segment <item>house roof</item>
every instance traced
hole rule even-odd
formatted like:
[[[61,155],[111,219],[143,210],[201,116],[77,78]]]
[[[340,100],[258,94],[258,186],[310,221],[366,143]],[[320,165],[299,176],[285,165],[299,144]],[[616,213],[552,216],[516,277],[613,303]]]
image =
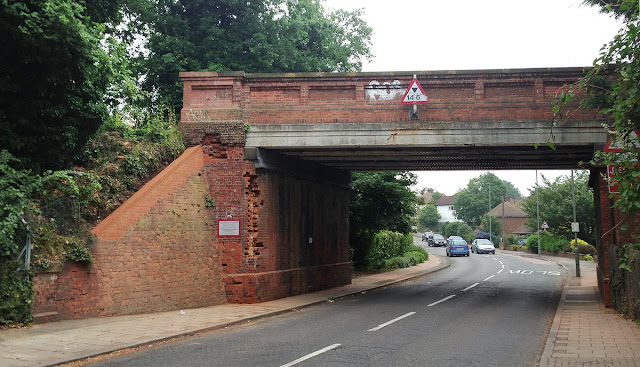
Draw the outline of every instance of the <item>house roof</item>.
[[[439,199],[435,204],[435,206],[449,206],[453,205],[453,202],[455,198],[455,195],[450,196],[444,195],[443,196],[439,198]]]
[[[506,201],[499,204],[491,210],[488,214],[497,217],[502,218],[503,216],[506,218],[527,218],[527,213],[511,201]],[[503,204],[504,206],[504,216],[503,213]]]

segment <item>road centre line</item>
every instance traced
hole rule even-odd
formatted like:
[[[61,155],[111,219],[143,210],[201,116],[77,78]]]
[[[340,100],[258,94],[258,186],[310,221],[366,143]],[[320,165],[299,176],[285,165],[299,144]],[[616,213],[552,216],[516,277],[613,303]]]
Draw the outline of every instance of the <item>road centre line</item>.
[[[495,276],[496,275],[492,275],[488,277],[483,280],[483,282],[487,281]]]
[[[315,352],[309,354],[293,361],[279,367],[288,367],[293,366],[299,363],[314,357],[331,350],[341,346],[341,344],[334,344],[329,346]]]
[[[436,305],[440,303],[448,300],[454,297],[455,297],[455,295],[451,295],[449,296],[444,298],[440,300],[435,302],[428,305],[426,306],[429,307]]]
[[[466,287],[466,288],[462,290],[462,292],[466,292],[466,291],[475,287],[480,283],[476,283],[468,287]]]
[[[368,331],[376,331],[382,328],[400,320],[410,316],[416,313],[417,312],[410,312],[406,314],[394,319],[380,325],[374,328],[367,330]]]

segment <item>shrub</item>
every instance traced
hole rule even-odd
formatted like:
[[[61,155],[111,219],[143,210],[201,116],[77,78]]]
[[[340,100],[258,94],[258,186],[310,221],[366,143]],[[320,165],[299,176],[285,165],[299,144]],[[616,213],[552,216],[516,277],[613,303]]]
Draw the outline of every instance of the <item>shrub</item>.
[[[379,232],[374,236],[373,243],[371,247],[367,259],[369,269],[376,269],[381,267],[385,260],[401,256],[409,249],[412,244],[413,238],[411,234],[403,234],[401,233],[384,230]]]
[[[382,266],[382,270],[387,271],[393,270],[399,268],[403,268],[416,265],[428,260],[428,254],[424,248],[415,245],[411,245],[408,251],[401,256],[399,256],[384,260]]]
[[[552,252],[560,252],[564,251],[565,247],[568,243],[568,240],[564,239],[565,238],[555,236],[546,231],[540,233],[540,243],[542,250]],[[538,235],[532,235],[527,238],[526,246],[531,252],[538,253]]]
[[[585,261],[592,262],[594,261],[594,259],[592,255],[588,254],[587,253],[584,257]]]

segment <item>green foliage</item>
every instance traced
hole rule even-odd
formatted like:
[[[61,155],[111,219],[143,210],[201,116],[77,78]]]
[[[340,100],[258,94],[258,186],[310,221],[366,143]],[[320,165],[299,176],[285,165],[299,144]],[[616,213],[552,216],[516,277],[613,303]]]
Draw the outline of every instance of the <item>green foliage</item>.
[[[383,230],[375,234],[372,245],[368,252],[367,261],[369,269],[378,269],[383,265],[384,260],[403,255],[413,243],[413,238],[411,234],[404,234],[387,230]]]
[[[431,204],[427,204],[420,212],[418,218],[418,224],[420,228],[428,228],[433,226],[437,224],[439,219],[440,219],[440,215],[437,210],[435,206]]]
[[[139,58],[140,73],[144,75],[143,89],[154,96],[156,104],[169,106],[177,111],[182,105],[182,86],[179,77],[179,71],[202,71],[289,72],[360,71],[362,63],[361,59],[370,59],[370,38],[372,31],[361,18],[362,10],[346,11],[340,10],[328,12],[318,0],[277,0],[242,2],[231,0],[212,1],[204,0],[164,0],[148,1],[140,0],[144,4],[134,18],[138,23],[143,33],[148,35],[146,46],[150,55]]]
[[[476,227],[480,225],[484,215],[503,201],[503,196],[506,194],[514,198],[519,198],[523,195],[511,183],[502,180],[492,173],[488,172],[476,178],[470,180],[466,188],[459,191],[456,195],[453,205],[456,218],[462,220],[471,226]],[[488,201],[491,195],[491,202]]]
[[[10,324],[19,323],[23,324],[32,321],[31,308],[31,304],[33,300],[33,295],[32,284],[30,280],[30,273],[24,270],[21,263],[12,258],[8,258],[5,256],[0,256],[0,326]]]
[[[597,166],[612,165],[616,167],[616,176],[610,183],[618,185],[618,194],[611,195],[617,207],[624,211],[632,214],[640,211],[640,166],[636,165],[640,157],[640,152],[637,148],[638,141],[633,136],[633,132],[640,127],[640,36],[639,3],[635,0],[606,1],[592,0],[585,0],[586,4],[599,7],[603,13],[611,14],[623,20],[623,26],[613,40],[602,48],[600,54],[594,61],[594,67],[580,81],[566,87],[566,93],[556,100],[554,125],[560,125],[567,121],[574,106],[571,102],[578,95],[583,96],[584,91],[587,96],[581,100],[581,106],[598,109],[611,118],[612,122],[606,129],[613,136],[613,145],[622,147],[622,153],[598,152],[592,163]]]
[[[403,268],[419,264],[428,260],[428,254],[424,248],[415,245],[411,245],[408,251],[401,256],[393,257],[393,258],[384,260],[384,263],[381,270],[384,271],[388,271],[393,270],[399,268]]]
[[[500,222],[497,216],[488,215],[484,215],[482,218],[481,227],[489,234],[489,229],[493,239],[500,237],[502,227]]]
[[[584,259],[585,261],[590,262],[594,262],[594,257],[590,254],[585,254]]]
[[[105,29],[104,24],[96,23],[106,21],[116,16],[118,1],[81,2],[72,0],[3,0],[0,9],[0,28],[3,34],[0,64],[0,145],[22,161],[24,167],[30,167],[38,171],[49,169],[66,169],[86,141],[98,128],[107,115],[107,106],[103,98],[110,79],[109,56],[99,45]]]
[[[560,237],[556,236],[546,231],[542,231],[544,232],[540,232],[540,245],[542,250],[555,253],[559,252],[563,252],[566,246],[568,246],[569,242],[567,239]],[[532,235],[527,238],[526,246],[531,252],[538,253],[538,235]]]
[[[573,233],[571,229],[571,223],[573,219],[571,176],[559,176],[555,181],[551,182],[543,176],[542,179],[543,183],[533,195],[523,200],[522,209],[526,212],[528,217],[526,224],[532,228],[537,228],[537,208],[536,195],[539,195],[540,223],[545,222],[550,226],[549,232],[569,240],[573,238]],[[580,225],[579,237],[585,239],[591,243],[595,243],[595,213],[593,193],[589,186],[589,177],[587,171],[578,171],[575,178],[576,218]]]
[[[448,222],[443,224],[441,228],[441,232],[445,238],[447,238],[454,235],[459,236],[463,238],[469,242],[476,237],[471,227],[465,223],[459,222]]]
[[[417,200],[415,193],[410,188],[416,184],[416,176],[408,172],[374,172],[372,173],[354,173],[352,177],[352,186],[350,204],[350,243],[353,255],[354,268],[359,269],[366,267],[366,258],[373,241],[374,234],[382,230],[386,230],[403,233],[410,233],[412,229],[413,218],[415,214],[415,204]]]

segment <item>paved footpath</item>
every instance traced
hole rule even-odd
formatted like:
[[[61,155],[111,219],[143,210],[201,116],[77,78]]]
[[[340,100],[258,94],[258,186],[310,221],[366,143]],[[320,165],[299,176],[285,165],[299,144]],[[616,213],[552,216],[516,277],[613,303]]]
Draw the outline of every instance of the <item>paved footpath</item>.
[[[428,262],[413,267],[385,273],[354,278],[350,285],[253,305],[228,304],[202,308],[148,314],[63,321],[0,331],[0,366],[45,366],[62,364],[102,355],[125,349],[154,344],[174,338],[222,328],[259,318],[276,315],[342,297],[364,292],[417,277],[449,266],[448,259],[431,256]],[[640,366],[640,330],[632,321],[626,320],[613,311],[602,306],[596,293],[595,267],[591,264],[585,264],[581,278],[570,277],[564,290],[540,363],[540,367],[575,366]],[[546,257],[549,261],[568,262],[556,258]],[[567,265],[570,274],[574,271]]]
[[[570,276],[563,292],[540,362],[540,367],[558,367],[562,366],[599,367],[640,366],[640,328],[634,322],[623,317],[614,310],[604,307],[598,292],[595,263],[580,262],[580,278],[575,278],[575,262],[563,260],[553,257],[544,257],[561,264],[569,270]]]

